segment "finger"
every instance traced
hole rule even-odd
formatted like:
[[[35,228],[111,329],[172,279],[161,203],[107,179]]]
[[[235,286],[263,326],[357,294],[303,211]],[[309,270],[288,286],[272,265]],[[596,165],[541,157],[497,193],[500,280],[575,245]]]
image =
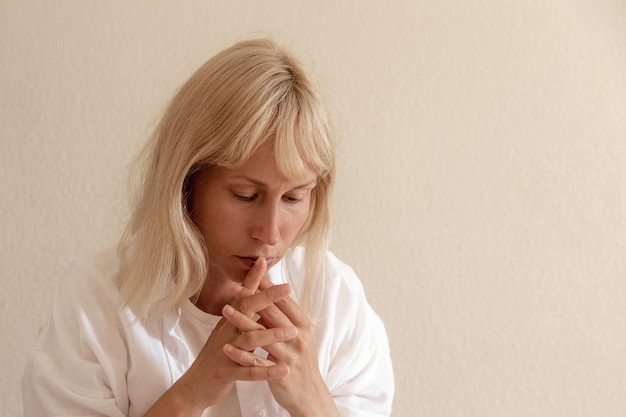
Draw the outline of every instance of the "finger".
[[[231,344],[226,344],[223,348],[224,354],[228,357],[234,362],[242,366],[253,367],[267,367],[276,365],[276,363],[270,360],[261,357],[251,352],[238,348]]]
[[[255,321],[249,316],[242,313],[233,307],[227,304],[223,307],[222,312],[223,317],[241,332],[247,332],[255,330],[263,330],[266,328],[264,326]]]
[[[276,304],[272,304],[272,305],[258,312],[259,318],[256,322],[266,328],[271,328],[291,326],[296,326],[291,321],[280,309]]]
[[[249,271],[247,275],[242,284],[242,286],[256,293],[256,291],[260,282],[267,270],[267,263],[265,257],[258,257],[255,263]]]
[[[276,343],[286,342],[293,339],[297,336],[298,332],[297,328],[291,326],[287,327],[282,327],[244,332],[231,343],[244,350],[250,351],[259,347],[263,347],[263,348]]]
[[[279,310],[274,305],[275,303],[288,297],[291,292],[291,286],[288,284],[281,284],[272,287],[260,292],[254,293],[247,289],[242,287],[238,290],[233,292],[234,294],[234,298],[238,301],[233,305],[243,313],[251,317],[256,313],[258,313],[265,309],[269,309],[268,314],[274,315],[279,314]],[[249,294],[248,296],[244,296],[241,294]]]
[[[263,349],[268,352],[267,360],[277,363],[283,363],[289,366],[289,362],[295,360],[296,356],[294,356],[293,351],[290,347],[288,343],[280,342],[282,343],[276,343],[269,345],[264,346]]]
[[[288,375],[289,371],[288,365],[280,364],[270,366],[252,366],[248,367],[244,366],[238,368],[233,371],[234,379],[242,381],[263,381],[280,379]]]
[[[227,304],[223,309],[223,317],[231,324],[243,333],[232,342],[242,349],[248,351],[271,344],[290,340],[296,337],[298,332],[295,327],[290,325],[282,327],[275,327],[268,329]]]
[[[286,317],[274,303],[279,300],[280,294],[274,294],[271,296],[266,293],[261,292],[253,295],[251,291],[240,286],[238,286],[233,294],[235,299],[241,301],[251,303],[249,306],[243,306],[237,305],[238,308],[249,309],[256,312],[261,318],[257,321],[266,328],[271,327],[287,326],[292,325],[291,321]],[[281,287],[289,284],[281,284],[268,288],[266,291],[274,292]],[[250,297],[260,297],[256,300],[244,301],[244,295],[248,295]],[[265,304],[273,300],[276,300],[264,308],[263,300],[265,300]],[[248,313],[248,316],[252,317],[255,313]],[[287,293],[284,298],[288,297],[289,293]],[[289,289],[291,292],[291,288],[289,285]],[[267,318],[267,321],[263,318]]]
[[[290,322],[297,327],[299,327],[310,324],[310,319],[296,302],[290,297],[286,297],[275,302],[275,305]],[[277,286],[273,284],[268,278],[262,278],[259,284],[259,288],[262,292],[267,291]],[[275,326],[274,321],[282,318],[279,316],[266,316],[259,313],[270,326]]]
[[[235,338],[231,343],[233,345],[245,351],[251,351],[259,347],[265,347],[277,343],[285,342],[293,339],[297,336],[298,330],[294,327],[280,327],[274,328],[244,332]]]

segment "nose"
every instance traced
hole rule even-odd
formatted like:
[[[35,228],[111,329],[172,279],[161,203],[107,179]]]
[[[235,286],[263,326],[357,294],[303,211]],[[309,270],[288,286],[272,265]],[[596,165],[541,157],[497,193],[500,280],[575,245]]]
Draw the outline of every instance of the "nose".
[[[279,211],[278,204],[269,201],[261,205],[254,216],[253,222],[252,237],[264,243],[264,244],[273,246],[278,244],[280,240]]]

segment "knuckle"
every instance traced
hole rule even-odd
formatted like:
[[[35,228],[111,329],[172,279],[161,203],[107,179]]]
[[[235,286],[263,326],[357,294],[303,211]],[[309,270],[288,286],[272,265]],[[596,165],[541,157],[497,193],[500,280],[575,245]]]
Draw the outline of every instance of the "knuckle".
[[[287,340],[291,338],[289,331],[287,328],[278,328],[274,329],[274,337],[280,340]]]
[[[285,362],[291,365],[298,363],[298,356],[296,353],[292,352],[291,352],[285,355]]]
[[[216,377],[220,380],[226,380],[230,374],[230,371],[225,367],[223,366],[221,366],[217,368],[215,372]]]
[[[274,286],[269,286],[265,291],[266,295],[269,299],[273,299],[273,298],[276,294],[276,287]]]
[[[257,340],[258,339],[256,333],[252,331],[248,332],[246,332],[242,334],[243,341],[247,344],[249,345],[253,345]]]
[[[259,379],[258,376],[259,375],[258,368],[252,367],[248,367],[250,368],[246,368],[246,371],[247,375],[250,380],[254,380]]]
[[[294,348],[296,352],[303,352],[307,350],[311,343],[307,341],[312,340],[312,339],[300,337],[296,337],[293,341],[290,342]],[[295,355],[295,351],[293,354]]]
[[[281,312],[280,309],[273,304],[266,309],[267,314],[274,318],[278,316]]]
[[[247,312],[250,307],[250,302],[249,298],[243,298],[238,302],[239,308],[240,311],[245,313],[246,312]]]
[[[259,369],[259,374],[262,375],[262,379],[267,380],[272,378],[272,372],[270,368],[268,367],[265,367],[261,368],[256,368]]]
[[[306,334],[311,336],[315,336],[316,334],[316,327],[312,322],[308,322],[302,326],[302,331]]]
[[[273,302],[278,301],[286,297],[289,293],[288,288],[286,284],[282,284],[280,285],[275,285],[269,287],[265,290],[268,298]]]

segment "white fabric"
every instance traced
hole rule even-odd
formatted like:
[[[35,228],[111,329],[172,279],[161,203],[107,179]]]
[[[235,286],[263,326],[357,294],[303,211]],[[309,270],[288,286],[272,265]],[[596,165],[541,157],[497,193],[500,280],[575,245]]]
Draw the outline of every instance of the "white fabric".
[[[25,417],[64,416],[81,416],[140,417],[189,368],[201,346],[203,337],[198,334],[204,326],[205,340],[215,323],[207,324],[206,317],[190,303],[149,323],[139,323],[130,309],[118,307],[114,279],[117,269],[117,259],[110,253],[77,269],[76,273],[64,280],[57,290],[50,319],[43,328],[28,361],[22,383]],[[342,416],[390,416],[394,385],[387,336],[382,322],[367,303],[361,284],[352,270],[329,253],[326,258],[327,281],[322,289],[323,297],[313,308],[313,315],[317,317],[318,353],[320,370]],[[261,416],[284,417],[290,415],[277,404],[265,382],[237,382],[235,394],[243,417]],[[288,253],[269,273],[273,283],[291,282],[297,295],[303,268],[303,249],[297,248]]]
[[[182,339],[185,340],[193,357],[197,356],[207,340],[207,336],[211,333],[221,318],[221,316],[215,316],[207,313],[197,308],[188,300],[182,305],[181,314],[178,322],[179,332]],[[221,402],[206,409],[201,417],[222,417],[226,416],[241,417],[241,413],[237,396],[236,387],[233,387]]]

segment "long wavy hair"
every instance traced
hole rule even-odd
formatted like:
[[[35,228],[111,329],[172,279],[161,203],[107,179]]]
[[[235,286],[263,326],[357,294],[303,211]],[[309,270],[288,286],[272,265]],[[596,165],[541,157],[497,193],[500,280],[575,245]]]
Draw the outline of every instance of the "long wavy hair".
[[[121,303],[132,308],[140,320],[156,316],[179,306],[185,300],[196,296],[204,284],[210,265],[201,235],[185,206],[190,193],[190,178],[193,173],[211,166],[234,168],[241,166],[265,141],[274,140],[277,167],[287,178],[298,178],[309,168],[317,174],[317,184],[312,193],[309,217],[293,245],[302,245],[305,249],[305,277],[302,301],[305,311],[310,311],[315,280],[324,280],[322,259],[327,248],[330,228],[330,200],[335,173],[335,153],[328,116],[312,80],[301,65],[284,49],[271,40],[261,39],[240,42],[214,56],[198,69],[174,96],[141,155],[142,178],[138,184],[132,214],[119,243],[120,269],[116,283],[120,293]]]

